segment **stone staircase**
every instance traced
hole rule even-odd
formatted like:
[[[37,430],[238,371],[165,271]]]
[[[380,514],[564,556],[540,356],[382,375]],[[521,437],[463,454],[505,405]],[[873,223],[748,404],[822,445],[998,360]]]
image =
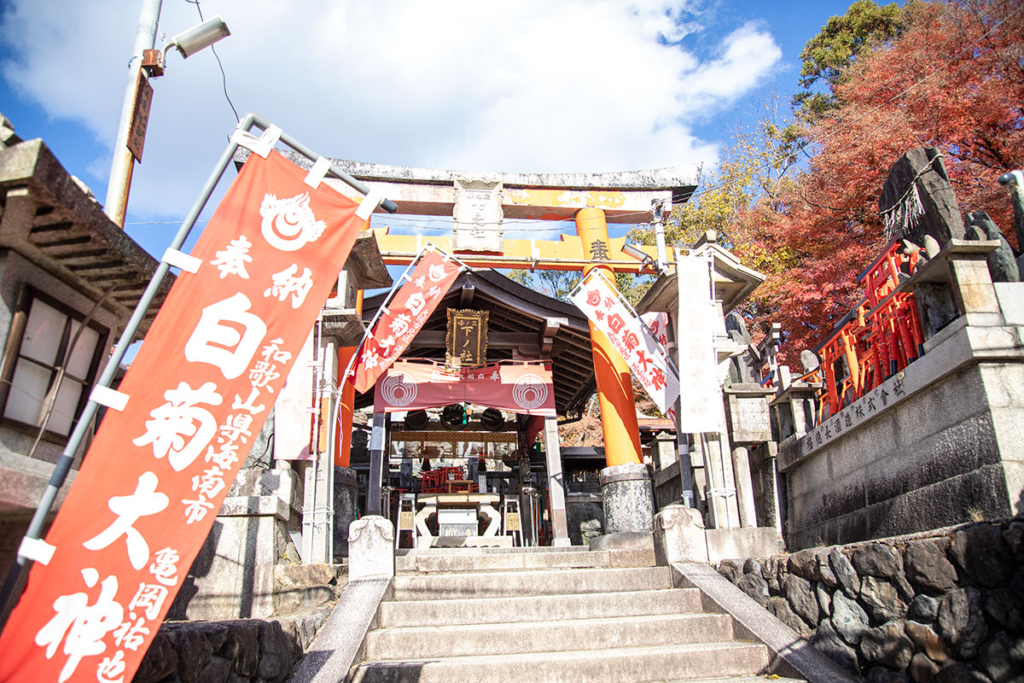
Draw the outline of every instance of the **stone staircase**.
[[[672,589],[670,568],[655,566],[652,551],[621,550],[589,551],[584,547],[509,549],[435,549],[411,551],[398,558],[392,598],[380,604],[378,627],[367,634],[364,662],[353,669],[348,680],[363,683],[502,681],[577,681],[626,683],[637,681],[757,680],[770,661],[766,646],[736,640],[730,616],[702,612],[700,593],[695,589]]]

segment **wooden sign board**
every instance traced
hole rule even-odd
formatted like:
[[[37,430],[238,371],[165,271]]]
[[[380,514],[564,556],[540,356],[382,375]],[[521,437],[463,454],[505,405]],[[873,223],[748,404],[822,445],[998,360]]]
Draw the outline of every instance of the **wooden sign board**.
[[[451,370],[480,367],[487,364],[488,332],[489,311],[447,309],[448,317],[446,344],[446,367]]]
[[[138,74],[138,80],[136,88],[136,94],[127,143],[127,147],[137,162],[141,162],[151,106],[153,90],[145,73],[141,69]]]
[[[507,512],[505,518],[505,524],[506,532],[511,531],[521,531],[519,512]]]

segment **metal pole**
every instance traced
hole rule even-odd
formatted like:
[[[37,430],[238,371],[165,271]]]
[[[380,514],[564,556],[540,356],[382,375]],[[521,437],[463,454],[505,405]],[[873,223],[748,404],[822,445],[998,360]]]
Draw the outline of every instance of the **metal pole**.
[[[158,22],[161,11],[162,0],[143,0],[137,33],[128,70],[128,81],[122,106],[122,112],[113,152],[113,159],[104,209],[107,216],[120,227],[123,227],[134,162],[133,156],[127,146],[136,98],[144,50],[154,48]]]
[[[98,404],[90,399],[78,421],[57,463],[24,538],[38,539],[61,486],[65,481],[73,463],[75,454],[86,435],[88,428],[98,409]],[[161,261],[126,326],[96,385],[105,387],[109,386],[146,313],[170,267],[166,262]],[[183,222],[171,245],[172,249],[179,249],[185,241],[219,180],[231,161],[237,147],[236,143],[229,143],[203,188],[202,192]],[[29,561],[19,555],[0,593],[0,613],[6,607],[21,573]],[[252,120],[248,116],[239,124],[239,128],[251,126]]]

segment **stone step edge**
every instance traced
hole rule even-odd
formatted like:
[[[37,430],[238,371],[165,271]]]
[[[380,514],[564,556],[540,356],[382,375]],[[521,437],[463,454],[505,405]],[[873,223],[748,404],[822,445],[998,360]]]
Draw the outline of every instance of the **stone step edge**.
[[[565,574],[583,572],[611,572],[615,573],[636,572],[656,573],[650,570],[659,570],[658,573],[664,573],[670,582],[671,578],[668,567],[658,566],[638,567],[579,567],[524,569],[487,571],[483,570],[478,571],[432,572],[401,572],[396,574],[396,579],[436,578],[445,577],[449,579],[465,576],[465,577],[507,575],[521,575],[535,577],[539,574],[548,573],[560,573]],[[666,588],[671,587],[667,582]]]
[[[510,596],[457,598],[447,598],[427,600],[407,600],[387,599],[380,604],[402,605],[422,604],[428,602],[432,604],[459,603],[501,601],[554,601],[560,599],[587,600],[602,599],[614,600],[622,597],[637,596],[653,593],[670,592],[674,594],[681,594],[700,595],[699,589],[693,588],[678,588],[667,587],[663,588],[628,591],[609,591],[593,593],[537,594]]]
[[[647,623],[679,619],[696,622],[703,621],[723,622],[731,631],[732,619],[726,615],[701,612],[642,615],[610,617],[592,617],[573,619],[559,619],[554,621],[508,622],[495,622],[426,626],[381,627],[370,633],[393,633],[410,637],[423,634],[478,633],[484,627],[492,627],[494,631],[523,629],[564,624],[565,628],[582,629],[592,626],[614,625],[629,622]],[[734,639],[729,642],[748,642]]]
[[[357,669],[379,664],[390,666],[397,664],[406,664],[427,666],[431,664],[471,666],[477,664],[521,665],[536,661],[572,661],[579,656],[579,651],[548,651],[508,654],[497,657],[493,655],[474,655],[450,657],[436,657],[365,661],[359,664]],[[752,642],[734,640],[721,642],[614,648],[587,651],[587,659],[634,657],[696,653],[712,650],[727,650],[748,651],[760,649],[766,650],[764,645]]]
[[[570,553],[585,553],[591,550],[586,546],[536,546],[534,547],[489,548],[402,548],[396,551],[396,557],[414,557],[418,555],[431,556],[441,556],[445,555],[460,556],[487,555],[509,555],[522,554],[526,555],[563,552]]]
[[[804,679],[800,679],[780,677],[770,674],[762,674],[762,675],[713,678],[689,679],[666,681],[658,683],[809,683]]]

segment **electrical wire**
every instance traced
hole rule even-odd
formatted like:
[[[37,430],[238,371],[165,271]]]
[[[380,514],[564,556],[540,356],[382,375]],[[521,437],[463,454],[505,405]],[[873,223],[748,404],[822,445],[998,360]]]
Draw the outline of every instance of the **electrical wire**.
[[[778,153],[767,161],[753,169],[755,173],[769,168],[778,162],[802,152],[806,154],[809,147],[823,142],[859,122],[907,94],[950,66],[971,49],[980,47],[979,43],[993,33],[1004,23],[1024,9],[1022,5],[996,22],[988,31],[948,59],[945,63],[884,102],[851,120],[838,119],[822,136],[797,146],[796,150]],[[474,225],[485,225],[502,226],[510,232],[553,232],[552,224],[559,222],[546,219],[519,219],[515,223],[496,221],[478,223]],[[710,192],[731,187],[740,181],[730,181],[704,186],[694,191],[687,201],[698,198]],[[424,223],[424,217],[397,214],[386,216],[389,223]],[[616,214],[617,219],[652,215],[650,210]],[[908,67],[875,90],[872,96],[912,69]],[[902,112],[897,112],[869,130],[873,131],[899,117]],[[449,228],[439,227],[422,227],[421,231],[447,232]],[[184,0],[196,6],[201,18],[200,0]],[[157,225],[165,222],[140,222],[127,225]],[[650,221],[643,221],[633,225],[640,227],[650,225]],[[853,142],[837,150],[843,151],[852,147]],[[924,96],[914,99],[910,104],[920,101]],[[527,227],[533,224],[546,227]],[[225,75],[225,97],[227,95]]]
[[[236,119],[236,123],[240,123],[240,118],[238,113],[229,96],[227,87],[226,74],[220,58],[216,51],[215,46],[211,45],[210,48],[219,66],[222,77],[222,86],[224,95]],[[200,4],[200,0],[184,0],[189,4],[195,5],[201,21],[205,21]]]

